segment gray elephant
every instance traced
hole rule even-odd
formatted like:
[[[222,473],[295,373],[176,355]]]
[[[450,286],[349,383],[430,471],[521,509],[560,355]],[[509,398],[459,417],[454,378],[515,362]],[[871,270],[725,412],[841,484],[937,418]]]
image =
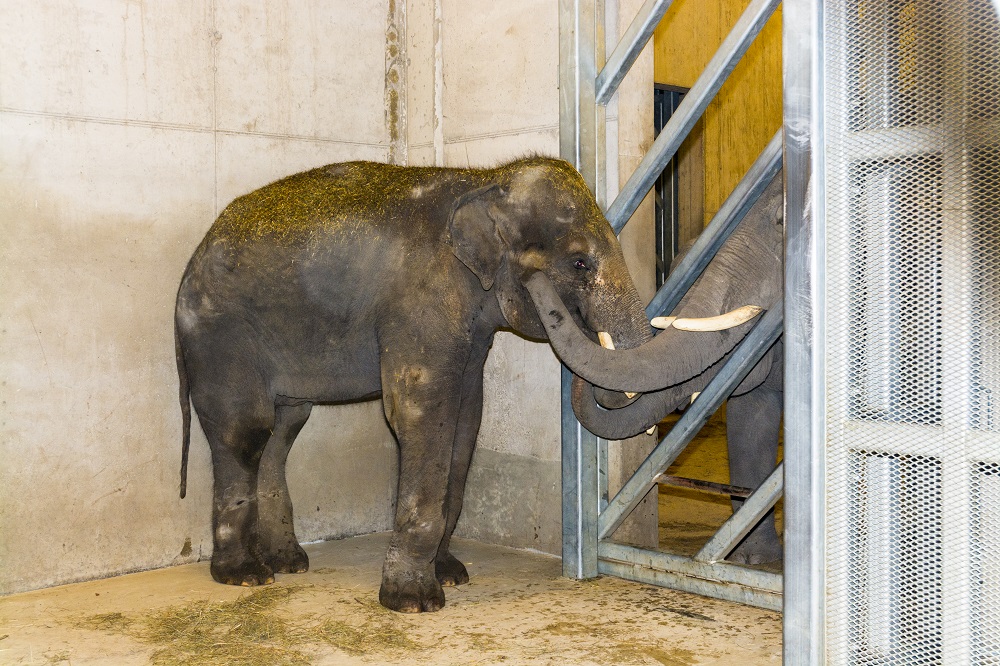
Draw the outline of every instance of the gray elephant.
[[[558,294],[544,274],[530,275],[526,281],[554,349],[575,375],[572,396],[575,415],[591,432],[609,439],[621,439],[642,432],[669,413],[687,404],[693,394],[701,391],[714,376],[737,343],[748,333],[757,319],[738,316],[746,305],[767,308],[781,301],[783,290],[783,201],[782,174],[778,173],[741,223],[672,313],[678,319],[643,346],[625,351],[611,351],[592,343],[588,336],[575,328]],[[755,488],[775,469],[783,400],[782,343],[779,339],[732,394],[727,403],[727,432],[731,484]],[[731,554],[729,559],[749,564],[782,560],[782,549],[771,511]],[[644,392],[637,400],[618,409],[603,409],[611,403],[594,392],[594,385],[610,390]],[[732,312],[736,326],[693,321]],[[743,500],[733,500],[735,510]]]
[[[481,419],[484,363],[496,330],[509,327],[526,336],[543,339],[546,334],[522,279],[540,273],[576,325],[591,339],[607,331],[621,349],[637,346],[651,338],[651,331],[614,234],[579,174],[567,162],[533,157],[488,170],[409,168],[362,162],[332,165],[293,175],[235,200],[223,211],[193,255],[182,278],[176,303],[175,332],[184,431],[181,493],[184,497],[192,404],[211,448],[214,475],[212,576],[219,582],[240,585],[267,584],[276,572],[305,572],[309,562],[295,535],[284,467],[288,451],[314,405],[380,397],[399,446],[399,478],[394,530],[384,563],[379,599],[386,608],[407,612],[434,611],[445,605],[443,586],[465,583],[469,573],[448,547],[462,507],[465,483]],[[598,392],[610,406],[625,404],[625,397]]]

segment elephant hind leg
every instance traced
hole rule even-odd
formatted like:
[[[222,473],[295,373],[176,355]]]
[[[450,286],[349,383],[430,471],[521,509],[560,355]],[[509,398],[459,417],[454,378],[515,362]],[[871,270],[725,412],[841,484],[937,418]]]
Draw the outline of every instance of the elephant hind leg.
[[[264,561],[261,555],[258,532],[258,502],[257,491],[259,462],[271,433],[274,420],[274,409],[265,404],[255,405],[245,402],[235,405],[208,404],[200,406],[195,402],[212,453],[214,482],[213,495],[213,547],[211,571],[214,580],[225,584],[251,586],[273,583],[273,571]]]
[[[258,529],[261,553],[264,561],[276,573],[303,573],[308,571],[309,563],[308,556],[300,545],[294,531],[292,505],[287,486],[285,465],[289,451],[296,437],[308,419],[311,412],[312,403],[277,406],[273,431],[264,449],[260,462],[257,490],[258,506]]]
[[[446,588],[469,583],[469,574],[464,564],[450,552],[451,538],[462,510],[466,483],[482,418],[483,398],[483,367],[486,351],[479,355],[471,358],[463,380],[462,397],[452,453],[445,504],[446,522],[444,534],[435,557],[435,574],[440,584]]]
[[[783,393],[765,385],[739,396],[730,397],[727,403],[727,436],[729,453],[730,481],[734,485],[756,489],[776,467],[782,408]],[[728,560],[748,564],[758,564],[783,561],[783,550],[775,524],[774,509],[771,509],[729,556]],[[734,512],[742,506],[744,500],[732,500]]]

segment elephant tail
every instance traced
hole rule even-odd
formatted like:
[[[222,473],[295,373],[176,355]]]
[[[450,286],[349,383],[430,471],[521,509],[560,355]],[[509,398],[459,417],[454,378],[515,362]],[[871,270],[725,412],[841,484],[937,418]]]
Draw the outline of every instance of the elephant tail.
[[[191,417],[190,392],[187,374],[180,339],[179,331],[175,320],[175,351],[179,382],[179,396],[182,418],[182,448],[180,478],[180,495],[182,499],[186,496],[187,472],[190,444]]]

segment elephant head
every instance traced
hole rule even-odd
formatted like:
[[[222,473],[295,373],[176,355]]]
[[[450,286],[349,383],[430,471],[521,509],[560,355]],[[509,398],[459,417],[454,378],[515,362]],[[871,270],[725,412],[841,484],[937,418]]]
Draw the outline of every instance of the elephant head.
[[[533,158],[515,162],[492,174],[492,181],[465,193],[456,201],[449,225],[449,242],[456,257],[477,276],[485,290],[493,290],[507,324],[522,335],[543,339],[548,337],[525,282],[529,275],[542,275],[564,308],[562,315],[572,320],[588,340],[597,341],[599,332],[607,334],[624,350],[651,340],[652,332],[615,235],[579,173],[567,162],[545,158]],[[603,404],[624,404],[623,400],[605,396]]]
[[[783,206],[782,177],[780,171],[675,310],[676,319],[667,318],[665,330],[641,346],[625,351],[611,351],[595,344],[573,326],[557,291],[542,272],[526,276],[525,282],[554,350],[574,373],[573,404],[578,419],[593,433],[609,439],[621,439],[643,431],[686,402],[712,379],[723,361],[754,325],[756,313],[781,300],[783,279]],[[643,392],[639,399],[619,409],[603,409],[594,398],[595,386],[608,390]],[[740,394],[761,383],[769,373],[772,357],[769,352],[735,391]],[[718,322],[717,314],[735,311]]]

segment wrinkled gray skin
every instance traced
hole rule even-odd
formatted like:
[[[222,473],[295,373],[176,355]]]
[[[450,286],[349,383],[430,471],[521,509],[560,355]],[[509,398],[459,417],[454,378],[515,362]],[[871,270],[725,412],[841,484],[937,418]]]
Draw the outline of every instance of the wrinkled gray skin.
[[[306,572],[309,562],[295,535],[285,475],[285,457],[314,405],[380,397],[399,446],[399,479],[394,531],[385,559],[379,599],[386,608],[407,612],[436,611],[446,603],[442,587],[468,582],[466,567],[449,552],[450,538],[461,511],[465,483],[481,419],[484,363],[496,330],[506,327],[533,338],[546,336],[521,278],[527,274],[541,273],[589,337],[608,330],[623,349],[648,341],[652,334],[614,234],[577,172],[567,162],[535,157],[489,170],[408,168],[368,163],[337,164],[294,175],[237,199],[224,210],[190,260],[177,296],[175,325],[184,429],[183,497],[192,403],[211,447],[214,475],[212,576],[219,582],[237,585],[267,584],[276,572]]]
[[[526,282],[549,336],[550,342],[566,365],[574,371],[573,404],[577,417],[593,433],[609,439],[621,439],[642,432],[669,413],[687,404],[693,393],[704,389],[738,342],[748,333],[760,317],[733,329],[709,333],[666,329],[640,348],[614,353],[591,343],[573,326],[543,274],[529,276]],[[782,177],[780,172],[671,315],[682,317],[711,317],[748,304],[768,308],[781,299],[783,286],[783,208]],[[776,463],[782,404],[782,341],[778,340],[727,401],[727,431],[731,484],[755,488],[770,474]],[[782,550],[771,512],[730,555],[730,559],[751,564],[782,560]],[[595,399],[594,385],[620,391],[641,391],[645,394],[621,409],[603,409]],[[733,500],[734,510],[743,500]]]

